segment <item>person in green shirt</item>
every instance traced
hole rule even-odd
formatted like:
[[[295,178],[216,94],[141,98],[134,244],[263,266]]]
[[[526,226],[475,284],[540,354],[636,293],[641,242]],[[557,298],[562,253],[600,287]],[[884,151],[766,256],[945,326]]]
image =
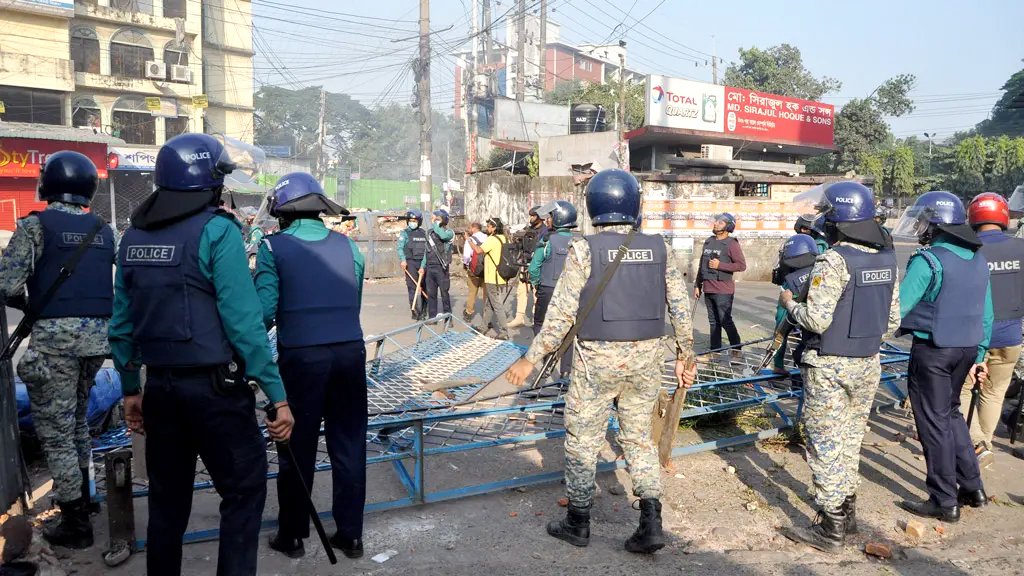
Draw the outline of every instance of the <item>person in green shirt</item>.
[[[450,314],[452,310],[450,294],[450,266],[452,258],[452,242],[454,238],[454,232],[448,229],[449,215],[446,210],[440,209],[432,213],[430,230],[426,232],[426,250],[420,263],[420,270],[425,270],[424,280],[426,285],[428,317],[434,318],[441,312]]]
[[[270,203],[270,215],[279,218],[281,231],[267,236],[260,247],[255,282],[262,305],[264,324],[277,326],[279,362],[284,385],[296,417],[290,450],[279,454],[281,472],[277,479],[278,511],[278,532],[270,539],[270,547],[294,559],[305,554],[303,540],[309,536],[308,500],[314,476],[321,421],[332,466],[333,494],[332,509],[337,531],[329,543],[352,559],[363,555],[362,535],[366,485],[367,394],[365,368],[366,354],[360,320],[364,259],[353,241],[344,235],[327,229],[319,214],[345,215],[349,212],[326,197],[319,183],[310,174],[298,172],[282,176],[275,188]]]
[[[982,243],[967,223],[966,212],[959,198],[945,190],[924,193],[906,212],[893,230],[895,237],[915,236],[923,246],[910,259],[900,289],[901,324],[897,335],[910,334],[914,336],[908,370],[908,389],[917,429],[927,464],[927,501],[900,501],[899,506],[916,515],[954,523],[960,519],[960,506],[980,507],[987,504],[977,456],[960,405],[961,390],[966,380],[984,379],[987,375],[985,360],[994,320],[988,264],[978,251]]]
[[[115,279],[113,311],[108,334],[115,366],[121,377],[126,422],[131,430],[147,435],[146,463],[149,475],[149,518],[146,561],[148,574],[181,574],[182,539],[188,524],[197,456],[201,457],[221,499],[219,573],[257,574],[258,538],[266,495],[266,444],[255,417],[255,396],[244,380],[253,379],[277,409],[277,418],[267,422],[267,430],[275,441],[288,440],[294,421],[261,318],[260,304],[247,267],[239,221],[218,207],[226,175],[239,166],[227,149],[242,144],[202,134],[184,134],[171,139],[158,151],[154,177],[156,189],[135,212],[121,242]],[[139,370],[146,365],[146,388],[141,390]]]
[[[539,240],[528,268],[530,282],[535,290],[535,301],[533,317],[533,329],[535,335],[539,334],[543,326],[544,320],[558,280],[563,270],[570,246],[574,238],[572,230],[577,227],[577,209],[570,203],[563,200],[556,200],[536,209],[537,214],[545,219],[545,228],[550,231]],[[560,359],[560,373],[562,378],[567,378],[571,370],[572,362],[572,351],[570,350]]]

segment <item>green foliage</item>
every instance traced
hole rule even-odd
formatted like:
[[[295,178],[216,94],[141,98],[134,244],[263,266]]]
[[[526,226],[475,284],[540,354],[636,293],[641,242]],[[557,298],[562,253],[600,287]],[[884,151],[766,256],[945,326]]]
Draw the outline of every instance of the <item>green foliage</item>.
[[[1004,134],[996,139],[989,141],[988,145],[990,168],[988,172],[989,188],[1006,193],[1013,190],[1017,185],[1024,183],[1024,138],[1011,139]]]
[[[980,136],[976,136],[966,139],[957,145],[954,152],[954,164],[953,180],[955,191],[962,194],[971,195],[985,191],[985,173],[988,161],[987,152],[987,144],[984,138]]]
[[[914,154],[912,148],[906,145],[902,145],[896,147],[890,155],[890,169],[888,175],[887,190],[892,194],[899,196],[908,196],[914,194],[914,183],[915,171]]]
[[[1024,93],[1024,68],[1011,76],[1002,88],[1004,94],[994,105],[990,118],[983,121],[977,126],[977,130],[981,135],[988,136],[1008,135],[1012,137],[1019,136],[1024,136],[1024,108],[1018,106],[1012,108],[1012,103],[1015,98],[1021,98]]]
[[[913,100],[908,96],[916,84],[916,76],[908,74],[901,74],[887,80],[877,88],[870,99],[874,102],[876,108],[882,113],[888,116],[899,117],[914,111]]]
[[[885,168],[883,160],[878,154],[864,154],[861,158],[856,170],[857,174],[873,178],[875,182],[876,189],[880,189],[883,184]]]
[[[769,92],[781,95],[812,100],[817,100],[827,93],[839,90],[843,84],[838,80],[828,77],[817,78],[804,66],[800,49],[788,44],[782,44],[763,50],[756,47],[739,50],[739,63],[730,65],[725,72],[724,80],[726,85]]]
[[[531,154],[527,161],[527,170],[529,176],[535,178],[539,176],[539,146],[535,145]]]
[[[619,100],[620,83],[614,81],[603,85],[576,82],[560,84],[552,91],[546,94],[544,98],[545,102],[552,104],[571,105],[586,103],[604,107],[607,115],[609,129],[613,126],[613,120]],[[625,86],[626,94],[626,127],[630,130],[641,127],[644,121],[645,85],[626,82]]]

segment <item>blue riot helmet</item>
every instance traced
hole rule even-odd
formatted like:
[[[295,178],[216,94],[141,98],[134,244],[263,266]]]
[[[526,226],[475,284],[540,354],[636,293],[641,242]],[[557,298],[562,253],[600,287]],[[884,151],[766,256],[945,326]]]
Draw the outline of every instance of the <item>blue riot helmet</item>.
[[[973,247],[980,245],[977,236],[967,223],[967,213],[961,200],[949,191],[930,191],[918,197],[914,204],[907,209],[893,228],[892,236],[903,238],[916,238],[922,244],[930,244],[938,232],[944,232],[965,242]]]
[[[817,186],[795,197],[794,202],[800,214],[805,218],[813,221],[823,230],[826,242],[831,245],[844,240],[878,248],[886,247],[889,243],[888,236],[874,219],[876,213],[876,209],[872,191],[861,183],[853,181],[841,181]]]
[[[437,217],[441,218],[441,226],[444,227],[448,225],[450,220],[449,214],[446,210],[442,209],[437,209],[432,214]]]
[[[798,216],[794,225],[794,231],[798,234],[808,234],[813,238],[824,238],[823,219],[817,218],[808,218],[804,215]],[[809,232],[803,232],[803,230],[807,230]]]
[[[37,191],[39,200],[49,202],[63,202],[88,207],[98,187],[98,174],[96,166],[89,158],[79,152],[69,151],[60,151],[48,156],[40,172]]]
[[[636,225],[639,223],[641,199],[639,184],[635,177],[628,172],[617,169],[607,169],[599,172],[591,178],[587,185],[585,194],[587,210],[591,217],[592,225],[597,226],[620,224]]]
[[[562,200],[555,200],[544,205],[537,209],[537,214],[542,217],[550,217],[554,228],[558,229],[567,228],[573,228],[577,227],[578,214],[575,206],[569,202]]]
[[[787,239],[782,248],[781,261],[787,267],[793,269],[798,269],[813,265],[818,253],[818,247],[816,242],[811,236],[804,234],[796,234]]]
[[[269,201],[269,212],[271,216],[278,217],[300,214],[308,214],[313,216],[323,213],[331,215],[349,215],[348,211],[331,200],[327,198],[319,182],[310,174],[303,172],[294,172],[285,175],[280,178],[275,186]]]
[[[729,213],[722,213],[714,216],[713,222],[723,222],[725,231],[731,233],[735,231],[736,224],[736,220],[734,216]]]
[[[415,221],[419,224],[422,224],[423,217],[421,212],[417,210],[411,209],[406,212],[404,219],[408,221]]]

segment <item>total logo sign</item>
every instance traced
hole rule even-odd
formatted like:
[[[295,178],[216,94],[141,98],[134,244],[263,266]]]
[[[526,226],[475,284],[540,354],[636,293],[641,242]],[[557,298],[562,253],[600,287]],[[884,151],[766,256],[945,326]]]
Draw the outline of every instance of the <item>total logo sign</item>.
[[[648,125],[654,125],[704,131],[723,132],[724,87],[662,76],[652,75],[648,79],[650,99],[646,108]]]

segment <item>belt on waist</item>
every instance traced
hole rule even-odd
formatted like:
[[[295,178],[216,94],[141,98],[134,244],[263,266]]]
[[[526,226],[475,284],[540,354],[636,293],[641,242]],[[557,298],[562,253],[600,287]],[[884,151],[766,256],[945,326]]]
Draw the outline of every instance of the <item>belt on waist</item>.
[[[180,378],[184,377],[201,376],[213,374],[220,370],[225,365],[209,365],[205,366],[177,367],[168,367],[146,366],[147,376],[168,376]]]

